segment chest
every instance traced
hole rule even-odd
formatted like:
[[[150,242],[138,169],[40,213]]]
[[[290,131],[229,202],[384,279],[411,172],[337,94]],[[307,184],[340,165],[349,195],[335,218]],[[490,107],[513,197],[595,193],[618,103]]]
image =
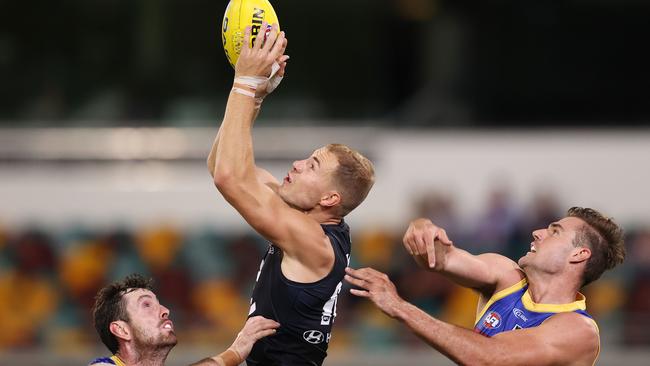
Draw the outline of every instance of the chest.
[[[487,336],[493,336],[501,332],[527,328],[538,326],[555,313],[541,313],[528,310],[523,304],[520,296],[511,296],[497,301],[490,305],[478,321],[473,329],[477,332]]]

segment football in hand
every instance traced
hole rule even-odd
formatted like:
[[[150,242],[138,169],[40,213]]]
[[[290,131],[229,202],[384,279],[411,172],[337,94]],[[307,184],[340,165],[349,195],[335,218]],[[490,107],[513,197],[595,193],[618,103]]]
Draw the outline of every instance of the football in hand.
[[[271,4],[268,0],[231,0],[227,6],[224,16],[222,26],[222,43],[227,59],[234,69],[240,54],[244,40],[244,32],[247,26],[251,26],[251,45],[260,34],[265,37],[270,30],[272,24],[279,24],[278,18]],[[263,20],[268,23],[267,29],[261,30]]]

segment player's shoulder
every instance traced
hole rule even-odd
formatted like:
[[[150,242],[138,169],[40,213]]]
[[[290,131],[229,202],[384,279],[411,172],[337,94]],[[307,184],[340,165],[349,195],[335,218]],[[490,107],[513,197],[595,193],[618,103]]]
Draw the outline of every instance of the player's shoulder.
[[[89,366],[115,366],[118,364],[110,357],[100,357],[91,361],[88,365]]]
[[[598,338],[599,331],[597,325],[593,319],[577,312],[571,311],[554,314],[549,317],[543,324],[551,326],[575,334],[580,333],[581,336]]]
[[[523,287],[526,278],[525,274],[518,264],[511,259],[500,254],[492,253],[486,253],[478,255],[478,258],[490,267],[494,274],[496,286],[495,287],[495,293],[505,289],[511,288],[512,286]]]
[[[476,256],[483,261],[488,263],[492,265],[496,265],[505,266],[509,268],[519,268],[519,266],[511,259],[503,255],[495,253],[484,253]]]
[[[600,348],[600,339],[597,326],[591,318],[576,312],[561,312],[553,315],[543,322],[540,328],[545,328],[549,341],[555,344],[558,349],[564,349],[573,354],[577,354],[584,355],[586,362],[592,363],[593,358],[597,358]]]

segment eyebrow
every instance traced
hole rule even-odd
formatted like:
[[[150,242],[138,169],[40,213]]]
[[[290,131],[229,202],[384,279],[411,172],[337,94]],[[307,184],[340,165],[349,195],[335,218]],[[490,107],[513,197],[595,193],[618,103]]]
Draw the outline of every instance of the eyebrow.
[[[564,230],[563,226],[558,223],[551,223],[549,226],[549,228],[556,228],[562,231],[564,231]]]
[[[311,157],[316,161],[316,162],[318,165],[319,167],[321,164],[320,165],[320,161],[315,155]]]
[[[148,297],[152,299],[154,298],[149,294],[142,294],[144,295],[140,295],[137,300],[137,302],[140,302],[141,299],[145,297]]]

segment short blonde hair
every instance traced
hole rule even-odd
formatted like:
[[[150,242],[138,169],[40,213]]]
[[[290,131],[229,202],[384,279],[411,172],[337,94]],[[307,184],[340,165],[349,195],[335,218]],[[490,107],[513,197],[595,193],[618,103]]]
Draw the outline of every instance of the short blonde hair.
[[[338,167],[332,176],[341,196],[341,215],[344,216],[361,204],[368,194],[374,183],[374,167],[371,161],[360,153],[342,144],[330,144],[326,146],[327,150],[335,155],[338,161]]]

